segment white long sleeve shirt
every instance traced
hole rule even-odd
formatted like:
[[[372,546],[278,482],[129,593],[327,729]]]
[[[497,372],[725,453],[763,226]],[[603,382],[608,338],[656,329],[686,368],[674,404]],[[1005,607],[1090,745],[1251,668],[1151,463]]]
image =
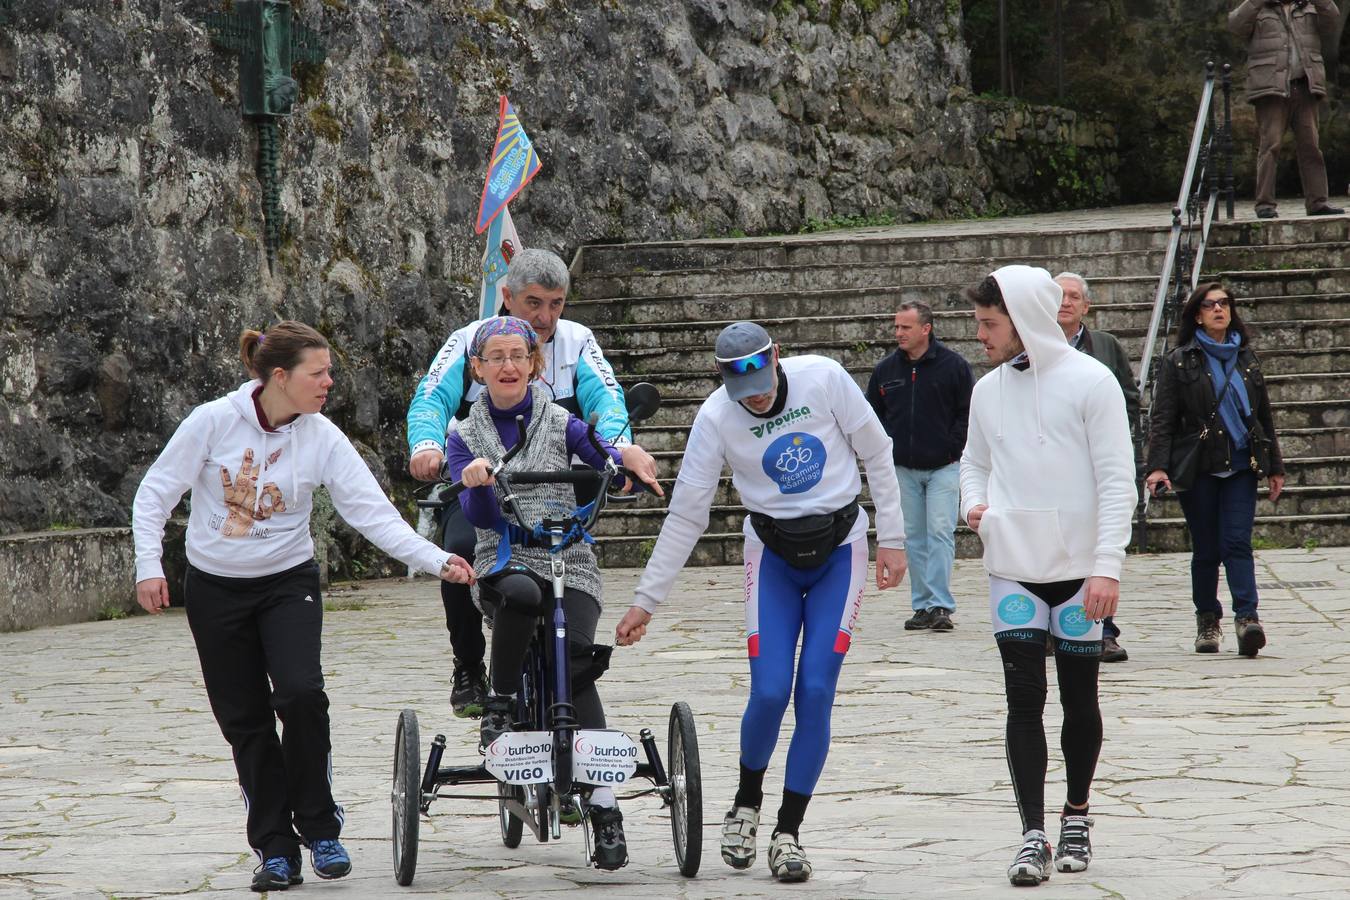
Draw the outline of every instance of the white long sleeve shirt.
[[[262,427],[252,397],[261,384],[253,380],[227,396],[198,406],[181,424],[141,482],[134,501],[132,526],[136,552],[136,580],[163,577],[162,544],[165,522],[185,492],[191,490],[191,510],[186,536],[187,561],[205,573],[226,577],[258,577],[284,571],[313,558],[314,546],[310,531],[313,491],[322,484],[328,488],[338,514],[383,551],[417,570],[438,574],[450,555],[418,535],[398,513],[346,436],[322,414],[305,414],[271,432]]]
[[[905,536],[898,483],[893,467],[891,441],[859,387],[839,363],[825,357],[809,355],[781,359],[787,390],[786,402],[778,416],[758,418],[719,387],[702,405],[692,427],[663,527],[635,593],[634,604],[652,613],[666,595],[708,523],[710,508],[724,465],[730,465],[733,481],[747,510],[786,519],[831,513],[850,503],[862,490],[857,462],[862,459],[877,514],[878,545],[884,548],[903,549]],[[863,510],[846,540],[865,537],[870,520]],[[760,543],[747,517],[742,526],[746,542]]]

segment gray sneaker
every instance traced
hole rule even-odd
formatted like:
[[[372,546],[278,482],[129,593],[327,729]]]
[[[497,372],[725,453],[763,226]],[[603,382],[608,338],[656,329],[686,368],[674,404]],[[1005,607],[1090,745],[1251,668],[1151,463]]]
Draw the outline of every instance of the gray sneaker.
[[[1050,878],[1052,867],[1052,851],[1046,834],[1041,831],[1029,831],[1024,836],[1024,842],[1007,873],[1011,884],[1015,886],[1036,886]]]

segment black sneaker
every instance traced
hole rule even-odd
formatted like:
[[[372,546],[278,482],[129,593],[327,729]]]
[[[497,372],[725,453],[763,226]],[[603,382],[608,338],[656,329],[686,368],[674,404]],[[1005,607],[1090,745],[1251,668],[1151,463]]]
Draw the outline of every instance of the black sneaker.
[[[1260,649],[1266,645],[1266,637],[1262,625],[1256,616],[1246,616],[1235,618],[1235,626],[1238,642],[1238,654],[1247,657],[1255,657]]]
[[[250,889],[255,892],[284,891],[290,886],[304,883],[301,871],[302,862],[301,857],[269,857],[255,872]]]
[[[912,617],[904,622],[904,630],[926,630],[932,628],[933,616],[933,610],[930,608],[927,608],[916,611]]]
[[[1222,635],[1219,619],[1216,613],[1210,612],[1196,613],[1197,633],[1195,641],[1195,652],[1210,654],[1219,652]]]
[[[1308,211],[1308,215],[1313,216],[1325,216],[1344,215],[1345,209],[1327,205]]]
[[[502,734],[513,730],[513,715],[516,703],[515,698],[491,695],[485,701],[480,724],[480,741],[482,748],[486,748]]]
[[[1276,209],[1272,207],[1258,207],[1255,211],[1256,216],[1261,219],[1272,219],[1277,218],[1278,214]]]
[[[1105,635],[1102,641],[1102,649],[1101,662],[1106,663],[1127,661],[1128,655],[1126,650],[1120,646],[1115,636]]]
[[[626,841],[622,825],[623,815],[617,807],[605,808],[590,807],[589,816],[593,831],[594,845],[592,860],[597,868],[605,870],[618,870],[628,863]]]
[[[483,706],[487,693],[487,680],[486,671],[483,663],[463,665],[456,661],[453,672],[451,700],[453,713],[457,717],[479,718],[483,713]]]
[[[930,614],[930,630],[937,631],[950,631],[954,629],[954,624],[951,619],[950,612],[944,608],[937,607],[929,610]]]

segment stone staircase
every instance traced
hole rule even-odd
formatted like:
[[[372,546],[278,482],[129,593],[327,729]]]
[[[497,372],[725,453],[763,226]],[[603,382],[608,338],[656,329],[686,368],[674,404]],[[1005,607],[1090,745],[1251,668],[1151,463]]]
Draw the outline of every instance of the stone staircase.
[[[836,358],[863,385],[876,362],[893,348],[891,325],[896,305],[918,298],[934,306],[936,336],[969,359],[978,376],[988,370],[969,306],[959,293],[1001,265],[1019,262],[1087,276],[1095,302],[1087,324],[1119,336],[1137,366],[1168,238],[1167,211],[1128,209],[1077,223],[1072,216],[902,227],[823,235],[584,247],[573,264],[574,285],[567,315],[593,327],[624,384],[645,380],[659,386],[665,402],[657,416],[637,428],[637,441],[656,455],[667,490],[673,482],[693,417],[701,401],[718,385],[709,349],[721,327],[740,318],[760,321],[781,344],[785,354],[814,353]],[[1276,508],[1261,491],[1255,537],[1270,546],[1350,543],[1350,262],[1346,254],[1350,218],[1217,223],[1204,264],[1205,279],[1223,279],[1241,299],[1240,313],[1252,330],[1267,378],[1288,474],[1286,491]],[[646,495],[633,504],[612,509],[597,526],[607,564],[641,565],[662,523],[665,505]],[[691,561],[696,564],[737,564],[743,509],[725,471],[705,536]],[[1151,505],[1147,534],[1149,550],[1187,550],[1187,538],[1177,501],[1169,495]],[[962,526],[958,534],[958,554],[979,555],[979,540]]]

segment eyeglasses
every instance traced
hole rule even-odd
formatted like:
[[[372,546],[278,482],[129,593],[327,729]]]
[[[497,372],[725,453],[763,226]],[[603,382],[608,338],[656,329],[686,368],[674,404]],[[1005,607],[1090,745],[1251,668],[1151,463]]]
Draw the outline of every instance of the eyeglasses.
[[[508,361],[513,364],[516,368],[523,368],[529,360],[529,355],[524,353],[515,353],[508,355],[494,355],[490,357],[477,357],[483,365],[493,368],[500,368],[505,365]]]
[[[743,375],[769,367],[773,364],[773,344],[771,342],[764,347],[752,353],[740,357],[730,358],[715,357],[715,361],[724,376],[732,376]]]
[[[1201,301],[1199,305],[1201,309],[1210,310],[1216,307],[1226,308],[1230,308],[1232,304],[1231,298],[1225,297],[1220,298],[1208,298]]]

